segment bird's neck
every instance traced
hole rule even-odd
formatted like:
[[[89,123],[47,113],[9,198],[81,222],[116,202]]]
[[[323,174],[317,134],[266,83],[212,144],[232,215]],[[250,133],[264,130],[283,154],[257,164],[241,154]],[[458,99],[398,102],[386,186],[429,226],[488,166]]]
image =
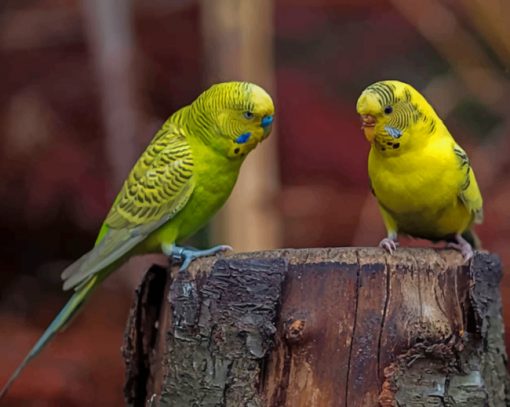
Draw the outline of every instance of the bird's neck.
[[[218,140],[218,129],[216,124],[209,115],[206,115],[201,108],[193,103],[193,104],[183,107],[172,116],[172,120],[182,128],[185,129],[187,136],[208,145],[212,145],[217,138]]]
[[[194,150],[203,150],[216,155],[230,162],[234,167],[238,167],[245,160],[243,156],[232,158],[227,157],[230,146],[227,138],[221,134],[216,123],[207,115],[203,114],[199,106],[195,106],[195,104],[191,104],[177,111],[171,118],[174,123],[184,130],[187,140]]]

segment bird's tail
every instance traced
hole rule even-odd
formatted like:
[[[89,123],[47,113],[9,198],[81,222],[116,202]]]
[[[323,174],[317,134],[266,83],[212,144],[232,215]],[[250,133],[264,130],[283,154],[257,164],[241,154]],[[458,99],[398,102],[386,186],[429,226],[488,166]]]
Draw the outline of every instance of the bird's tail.
[[[64,307],[58,314],[24,359],[11,376],[0,392],[0,400],[4,397],[7,392],[16,379],[29,362],[39,354],[39,353],[52,338],[57,333],[64,328],[67,324],[76,314],[90,294],[97,285],[98,276],[94,276],[86,283],[81,286],[73,295]]]

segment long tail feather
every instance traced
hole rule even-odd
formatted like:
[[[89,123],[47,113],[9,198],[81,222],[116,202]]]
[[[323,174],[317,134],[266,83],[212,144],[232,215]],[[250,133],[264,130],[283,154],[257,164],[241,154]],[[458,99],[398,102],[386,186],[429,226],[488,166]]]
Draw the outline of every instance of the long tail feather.
[[[91,292],[97,285],[97,276],[95,276],[85,284],[78,291],[77,290],[64,307],[54,319],[46,330],[20,364],[11,376],[0,392],[0,400],[4,397],[12,385],[19,375],[32,359],[34,359],[53,337],[57,333],[64,328],[81,307],[84,302]]]

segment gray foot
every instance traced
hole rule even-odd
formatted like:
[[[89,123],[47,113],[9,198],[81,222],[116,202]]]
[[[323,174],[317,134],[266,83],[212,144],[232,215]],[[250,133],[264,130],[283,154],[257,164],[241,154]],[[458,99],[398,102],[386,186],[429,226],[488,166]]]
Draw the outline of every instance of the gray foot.
[[[396,250],[399,244],[394,238],[386,237],[380,241],[379,246],[380,247],[386,250],[389,254],[393,254]]]
[[[473,249],[469,243],[459,234],[458,233],[455,237],[455,238],[457,242],[452,242],[448,243],[447,247],[453,248],[461,253],[463,257],[465,262],[467,262],[473,257],[474,253]]]
[[[201,250],[190,248],[186,248],[177,246],[173,246],[172,251],[170,256],[173,261],[182,262],[182,263],[179,269],[180,272],[184,272],[188,268],[192,261],[198,258],[203,257],[212,256],[218,253],[223,251],[232,250],[232,247],[225,245],[219,245],[205,250]]]

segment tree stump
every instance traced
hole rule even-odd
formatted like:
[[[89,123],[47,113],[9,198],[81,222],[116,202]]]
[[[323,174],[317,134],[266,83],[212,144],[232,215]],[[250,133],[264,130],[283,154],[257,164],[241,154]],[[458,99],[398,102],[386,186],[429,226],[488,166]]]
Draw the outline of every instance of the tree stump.
[[[499,287],[501,268],[497,256],[478,252],[469,264],[464,265],[459,254],[451,251],[426,249],[400,249],[392,256],[376,248],[336,248],[273,251],[204,259],[195,262],[186,274],[153,266],[137,291],[125,335],[124,356],[127,366],[125,394],[127,404],[134,406],[348,406],[510,406],[510,383],[507,375]]]

